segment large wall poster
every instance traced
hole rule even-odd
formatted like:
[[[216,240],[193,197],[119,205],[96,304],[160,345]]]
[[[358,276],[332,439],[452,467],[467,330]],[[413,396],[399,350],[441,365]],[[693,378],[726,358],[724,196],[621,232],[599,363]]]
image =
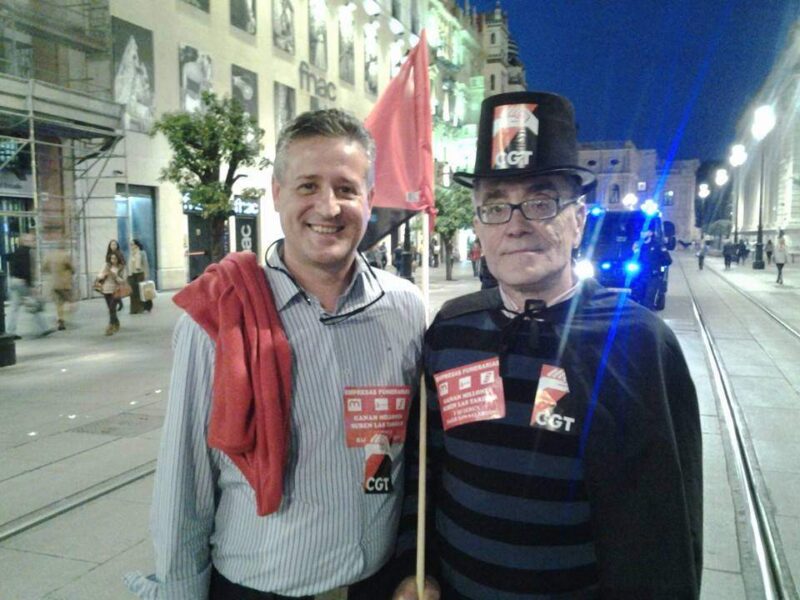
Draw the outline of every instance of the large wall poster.
[[[340,79],[351,84],[355,84],[355,65],[354,46],[355,28],[353,10],[354,5],[348,5],[340,8],[338,24],[339,28],[339,75]]]
[[[273,42],[274,46],[290,54],[294,54],[295,46],[294,8],[292,0],[272,0]]]
[[[309,0],[309,58],[312,65],[323,70],[327,70],[327,8],[324,0]]]
[[[233,64],[231,70],[231,82],[232,98],[240,102],[246,113],[258,124],[258,81],[257,74],[253,72]]]
[[[114,101],[124,105],[123,124],[125,129],[146,133],[152,128],[155,120],[155,105],[153,36],[151,31],[112,16],[112,45],[114,76]]]
[[[274,86],[274,100],[275,122],[275,136],[277,137],[285,124],[292,120],[296,115],[296,98],[295,89],[275,81]]]
[[[209,0],[183,0],[184,2],[193,6],[207,13],[209,12]]]
[[[212,62],[209,54],[188,45],[182,45],[179,50],[179,61],[181,108],[188,112],[193,112],[199,109],[201,105],[201,96],[203,92],[212,90]]]
[[[364,58],[365,80],[365,91],[372,95],[377,95],[378,91],[378,51],[377,22],[368,24],[364,28]]]
[[[232,25],[252,35],[256,34],[256,0],[230,0],[230,21]]]

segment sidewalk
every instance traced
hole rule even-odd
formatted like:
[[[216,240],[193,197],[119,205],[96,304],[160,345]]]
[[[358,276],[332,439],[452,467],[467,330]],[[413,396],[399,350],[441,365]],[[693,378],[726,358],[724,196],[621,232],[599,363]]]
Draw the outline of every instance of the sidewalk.
[[[67,330],[34,340],[31,320],[21,313],[18,332],[25,337],[17,343],[17,365],[0,369],[0,529],[9,522],[125,473],[148,467],[156,459],[171,367],[171,332],[181,311],[170,301],[174,292],[160,293],[150,315],[128,315],[128,302],[120,315],[121,331],[113,336],[104,336],[107,312],[103,298],[80,302]],[[152,572],[153,559],[147,523],[153,476],[149,476],[0,543],[0,586],[2,599],[116,600],[127,597],[121,583],[121,574],[132,569]],[[446,282],[444,268],[430,269],[432,314],[447,299],[479,289],[478,279],[472,277],[471,265],[466,261],[454,267],[454,281]],[[55,316],[46,311],[47,322],[55,322]]]

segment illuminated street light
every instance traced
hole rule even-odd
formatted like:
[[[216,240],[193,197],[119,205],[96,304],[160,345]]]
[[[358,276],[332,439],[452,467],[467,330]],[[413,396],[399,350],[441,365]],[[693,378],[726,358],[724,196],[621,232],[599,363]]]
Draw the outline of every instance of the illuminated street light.
[[[765,183],[764,178],[766,149],[762,146],[760,149],[761,159],[759,201],[757,238],[756,245],[756,251],[752,268],[762,270],[766,267],[763,258],[763,207],[765,191]],[[763,105],[755,109],[753,123],[751,129],[752,136],[757,142],[761,142],[770,132],[774,127],[776,123],[776,119],[774,109],[769,105]]]
[[[637,203],[638,203],[638,199],[636,195],[632,193],[628,193],[623,197],[622,202],[624,206],[632,210]]]
[[[735,169],[742,165],[746,162],[748,156],[744,144],[738,143],[731,146],[730,153],[728,160],[729,164]],[[733,209],[733,238],[734,244],[738,244],[738,205],[741,192],[741,183],[739,177],[736,182],[738,188],[734,195],[735,197],[735,203]]]
[[[755,140],[759,142],[765,138],[771,131],[774,128],[776,121],[775,113],[773,107],[769,105],[763,105],[755,110],[753,124],[751,128],[751,132]]]
[[[736,144],[731,147],[729,158],[729,164],[735,168],[740,166],[746,162],[748,156],[744,144]]]
[[[723,187],[728,183],[729,179],[729,175],[727,169],[721,168],[716,170],[715,175],[715,185],[719,187]]]
[[[700,183],[698,189],[698,196],[702,199],[706,199],[710,194],[711,193],[709,187],[707,183]]]

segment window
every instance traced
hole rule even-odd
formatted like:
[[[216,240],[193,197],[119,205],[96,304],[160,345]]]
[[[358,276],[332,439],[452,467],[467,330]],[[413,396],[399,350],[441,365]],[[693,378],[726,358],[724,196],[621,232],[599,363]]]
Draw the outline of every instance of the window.
[[[611,159],[610,163],[613,167],[614,166],[618,165],[620,161],[617,159]]]
[[[588,166],[595,166],[597,165],[597,161],[595,160],[589,160],[587,163]]]
[[[666,206],[673,206],[674,204],[674,191],[670,190],[665,193],[663,201],[663,205]]]
[[[496,81],[495,74],[491,74],[490,77],[490,90],[493,91],[495,90]]]
[[[496,33],[492,32],[490,35],[490,44],[492,45],[496,44]]]
[[[619,185],[615,184],[610,188],[609,200],[609,204],[616,204],[620,203],[620,190]]]

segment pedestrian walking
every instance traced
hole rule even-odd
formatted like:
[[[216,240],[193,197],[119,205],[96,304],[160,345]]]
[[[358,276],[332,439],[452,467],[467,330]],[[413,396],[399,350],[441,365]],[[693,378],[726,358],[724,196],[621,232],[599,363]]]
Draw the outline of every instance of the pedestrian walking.
[[[16,334],[18,317],[21,308],[24,308],[26,313],[30,314],[37,328],[37,336],[41,337],[54,333],[54,329],[48,327],[42,314],[44,306],[44,302],[34,288],[33,282],[34,264],[34,256],[33,249],[36,243],[34,234],[27,233],[20,235],[18,247],[8,256],[9,270],[10,312],[6,332],[17,340],[21,338]]]
[[[574,112],[567,98],[542,92],[516,92],[488,96],[482,103],[474,171],[454,173],[455,182],[472,188],[476,230],[498,287],[450,300],[441,309],[426,334],[423,355],[427,386],[430,537],[434,549],[427,552],[445,599],[572,598],[696,600],[700,595],[703,526],[701,429],[697,395],[675,332],[653,313],[630,299],[628,293],[601,287],[595,279],[578,280],[573,271],[572,252],[580,245],[587,214],[584,199],[596,185],[595,173],[579,165]],[[401,521],[400,540],[414,547],[414,522],[408,514]],[[534,148],[523,160],[498,160],[498,147],[504,157],[509,148]],[[404,580],[400,593],[415,586],[413,578]],[[408,493],[414,494],[414,478],[406,482]],[[413,496],[404,506],[418,506]]]
[[[470,249],[469,254],[469,258],[471,262],[473,271],[473,276],[478,277],[480,273],[480,261],[482,254],[482,250],[480,240],[476,238],[473,242]]]
[[[769,239],[768,239],[764,249],[767,257],[767,264],[771,264],[773,255],[774,247],[771,238]]]
[[[125,290],[122,286],[128,286],[124,274],[125,267],[120,263],[118,253],[112,252],[107,255],[107,261],[95,280],[95,289],[103,294],[106,302],[109,313],[109,321],[105,334],[109,336],[119,331],[120,327],[117,306]]]
[[[393,251],[393,265],[396,271],[396,274],[400,275],[402,271],[403,250],[403,246],[400,244],[398,244]]]
[[[254,253],[231,253],[175,296],[175,302],[186,311],[176,325],[174,368],[155,478],[150,523],[155,547],[156,575],[127,575],[128,587],[142,598],[178,598],[206,600],[308,598],[345,586],[348,600],[386,600],[392,595],[371,578],[392,556],[403,507],[404,441],[411,402],[418,384],[425,313],[420,291],[410,282],[369,265],[356,251],[369,221],[372,195],[374,144],[361,123],[344,111],[330,109],[301,114],[283,129],[277,142],[271,192],[285,237],[268,248],[265,267],[259,267]]]
[[[749,253],[748,244],[745,238],[740,239],[736,248],[736,256],[737,264],[745,264]]]
[[[388,253],[387,248],[385,242],[381,242],[380,246],[378,248],[380,259],[380,268],[385,269],[388,262]]]
[[[696,253],[698,260],[698,266],[699,270],[703,270],[704,266],[704,260],[707,252],[707,248],[704,242],[701,241],[698,251]]]
[[[130,314],[138,314],[144,312],[151,312],[152,308],[152,300],[147,300],[141,296],[141,283],[149,279],[149,264],[147,254],[142,243],[137,239],[133,239],[131,245],[131,250],[127,267],[129,272],[128,281],[131,289],[130,300]]]
[[[731,266],[732,261],[738,256],[737,248],[731,240],[727,240],[723,246],[723,251],[724,265],[725,270],[729,270]]]
[[[782,236],[778,238],[777,245],[774,251],[774,258],[777,269],[777,278],[776,283],[783,285],[784,284],[783,275],[783,269],[787,261],[788,255],[788,250],[785,238]]]
[[[73,278],[75,271],[69,252],[61,247],[48,253],[43,265],[43,272],[50,275],[51,290],[56,311],[58,330],[66,330],[67,315],[71,310],[74,301],[73,284]]]
[[[110,261],[110,256],[113,254],[117,256],[118,265],[124,268],[126,263],[124,255],[122,252],[116,239],[113,239],[109,241],[106,252],[105,259],[107,265]],[[123,310],[124,304],[121,297],[116,300],[116,309],[118,313]]]

